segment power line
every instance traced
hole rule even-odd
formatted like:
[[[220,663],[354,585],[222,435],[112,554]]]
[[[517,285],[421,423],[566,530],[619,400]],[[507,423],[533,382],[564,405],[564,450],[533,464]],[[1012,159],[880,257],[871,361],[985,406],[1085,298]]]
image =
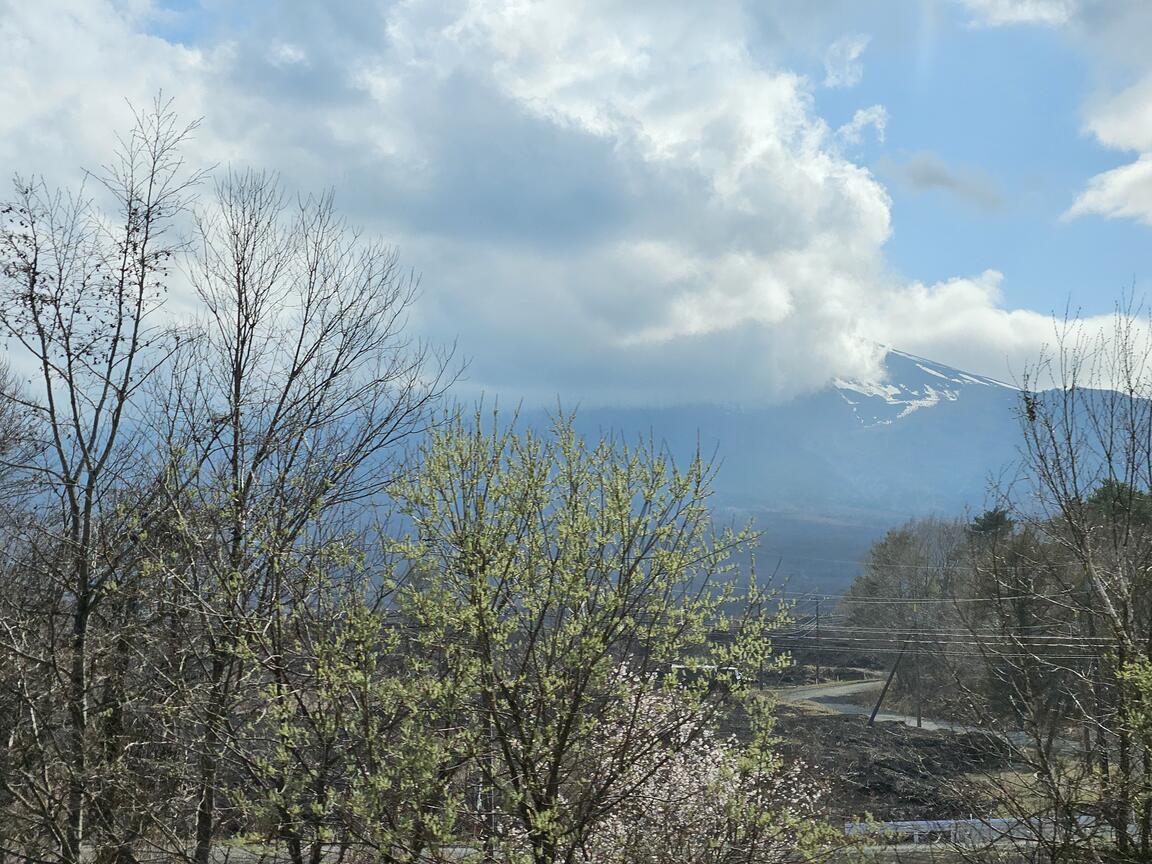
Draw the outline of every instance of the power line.
[[[844,564],[875,569],[912,569],[937,572],[950,572],[958,570],[971,570],[970,566],[959,564],[908,564],[875,562],[850,559],[837,559],[807,556],[789,555],[786,557],[777,555],[775,559],[782,565],[788,562],[800,561],[805,562]],[[761,551],[757,557],[772,558],[772,554]]]
[[[1051,645],[1046,647],[1053,650],[1078,651],[1074,654],[1053,654],[1046,651],[1021,651],[1022,646],[1006,646],[1017,650],[999,650],[977,644],[961,643],[946,644],[913,640],[896,640],[877,644],[876,640],[858,639],[836,639],[833,644],[826,638],[817,642],[811,637],[796,637],[790,640],[782,640],[776,647],[786,650],[820,651],[840,653],[889,654],[897,651],[896,645],[924,646],[932,651],[914,648],[916,655],[927,654],[941,657],[960,656],[1003,659],[1027,659],[1040,662],[1057,659],[1089,661],[1099,659],[1097,654],[1077,650],[1079,646],[1069,645]],[[843,642],[853,642],[845,646]],[[974,650],[980,648],[987,650]]]
[[[992,603],[1013,600],[1042,600],[1069,593],[1075,589],[1067,589],[1054,595],[1037,595],[1033,594],[1007,595],[996,597],[978,597],[948,598],[921,596],[917,597],[900,596],[892,597],[877,596],[859,597],[844,593],[837,594],[831,593],[796,592],[781,591],[767,592],[765,599],[784,598],[794,598],[811,602],[826,600],[838,600],[844,603],[859,604],[945,604],[968,603]]]
[[[969,637],[970,641],[978,643],[986,639],[1007,639],[1014,642],[1076,642],[1093,645],[1115,645],[1115,640],[1104,636],[1079,636],[1075,634],[1027,634],[1023,636],[1000,631],[976,630],[944,630],[910,627],[834,627],[825,630],[825,635],[833,639],[838,632],[849,634],[879,634],[895,638],[905,635],[929,636],[944,639],[958,639]],[[774,632],[782,631],[787,628],[780,628]]]
[[[956,632],[940,632],[928,629],[911,627],[905,628],[841,628],[824,629],[823,636],[833,639],[850,639],[855,638],[896,640],[908,637],[927,638],[952,644],[961,642],[974,645],[981,645],[1002,642],[1025,644],[1075,644],[1082,647],[1106,648],[1115,645],[1114,641],[1098,637],[1087,637],[1059,634],[1038,634],[1018,635],[997,633],[979,634]],[[812,632],[813,628],[808,626],[802,629],[782,627],[767,631],[769,635],[775,634],[774,638],[789,638]]]
[[[1007,659],[1029,659],[1045,665],[1052,661],[1089,661],[1097,658],[1093,654],[1066,654],[1054,655],[1023,653],[999,653],[972,651],[945,650],[937,652],[937,656],[945,658],[960,657]],[[833,653],[842,655],[848,651],[874,655],[894,655],[899,653],[899,649],[892,647],[875,647],[871,648],[855,646],[848,648],[822,645],[818,646],[800,646],[805,653],[812,652]],[[789,646],[783,646],[787,651]]]

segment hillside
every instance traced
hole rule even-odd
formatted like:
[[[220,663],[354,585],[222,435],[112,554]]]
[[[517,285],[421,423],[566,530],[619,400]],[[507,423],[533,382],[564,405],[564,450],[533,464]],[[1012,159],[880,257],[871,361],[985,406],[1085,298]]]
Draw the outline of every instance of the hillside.
[[[777,569],[793,589],[839,590],[849,583],[866,548],[888,529],[911,517],[933,514],[953,516],[985,508],[990,481],[1011,470],[1018,438],[1015,410],[1018,393],[1015,387],[892,349],[885,357],[885,380],[875,382],[838,380],[821,390],[783,404],[751,408],[703,404],[656,408],[592,408],[579,411],[576,426],[588,436],[612,431],[628,440],[651,435],[680,460],[689,459],[697,447],[718,459],[715,508],[722,519],[742,522],[750,518],[765,535],[758,558],[761,572]]]

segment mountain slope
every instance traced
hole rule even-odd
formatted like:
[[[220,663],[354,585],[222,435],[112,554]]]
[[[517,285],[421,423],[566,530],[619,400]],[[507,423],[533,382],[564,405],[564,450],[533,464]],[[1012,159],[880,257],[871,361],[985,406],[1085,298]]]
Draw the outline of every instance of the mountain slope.
[[[779,566],[795,587],[842,588],[855,574],[858,560],[873,540],[910,517],[923,515],[958,516],[985,508],[990,480],[1004,474],[1015,460],[1018,437],[1015,410],[1019,392],[1012,386],[891,349],[885,357],[886,378],[880,382],[836,381],[822,390],[780,405],[744,409],[710,404],[657,408],[604,408],[580,410],[576,427],[588,436],[611,431],[627,440],[650,435],[680,460],[690,459],[698,445],[705,456],[715,455],[719,463],[715,503],[717,513],[741,521],[750,517],[766,533],[759,558],[764,569]]]
[[[936,407],[942,402],[959,402],[962,397],[980,399],[982,395],[990,395],[994,401],[1006,391],[1014,394],[1019,391],[1013,386],[993,379],[964,372],[891,348],[885,358],[886,381],[874,383],[837,379],[832,385],[852,408],[853,412],[863,426],[890,425],[921,409]],[[974,387],[990,388],[990,394],[981,394]]]

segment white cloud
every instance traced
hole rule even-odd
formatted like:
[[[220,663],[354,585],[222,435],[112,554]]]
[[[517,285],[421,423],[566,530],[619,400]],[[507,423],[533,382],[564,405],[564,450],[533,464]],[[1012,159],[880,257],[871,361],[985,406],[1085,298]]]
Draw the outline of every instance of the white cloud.
[[[969,371],[978,371],[1020,385],[1026,375],[1034,375],[1039,357],[1056,349],[1062,341],[1080,339],[1085,346],[1114,332],[1116,318],[1112,315],[1078,316],[1075,310],[1040,311],[1002,308],[1000,291],[1003,275],[992,269],[973,277],[954,278],[930,285],[916,283],[885,293],[878,301],[866,326],[880,338],[905,350]],[[1029,386],[1054,386],[1055,380],[1031,378]],[[1103,385],[1120,383],[1106,378],[1108,370],[1098,370],[1101,376],[1095,383]],[[1146,330],[1136,323],[1142,339],[1147,342]]]
[[[1084,130],[1106,147],[1138,154],[1134,161],[1088,178],[1084,188],[1062,216],[1067,219],[1090,215],[1132,218],[1152,225],[1152,56],[1148,51],[1148,38],[1152,30],[1152,4],[1142,0],[1110,0],[1101,3],[1082,0],[963,0],[980,22],[987,24],[1030,23],[1062,26],[1094,63],[1099,90],[1084,106]],[[1110,85],[1118,80],[1125,83],[1118,90]]]
[[[1086,128],[1102,143],[1110,147],[1126,150],[1152,150],[1152,69],[1148,69],[1149,74],[1133,85],[1116,94],[1096,101],[1089,106]]]
[[[1104,145],[1112,148],[1140,153],[1135,161],[1093,176],[1065,214],[1065,218],[1094,214],[1109,217],[1133,218],[1152,225],[1152,59],[1144,64],[1143,79],[1118,93],[1094,100],[1088,107],[1085,128]]]
[[[1077,0],[963,0],[964,5],[968,8],[976,23],[986,26],[1000,26],[1022,24],[1060,25],[1066,23],[1072,18],[1078,7]]]
[[[289,66],[307,63],[307,53],[298,46],[290,43],[278,43],[271,48],[268,55],[270,62],[278,66]]]
[[[563,336],[548,343],[556,351],[589,352],[578,359],[600,377],[633,378],[636,391],[664,398],[728,395],[778,397],[822,383],[839,364],[872,361],[853,322],[853,303],[844,300],[873,282],[882,269],[881,248],[889,233],[889,196],[867,171],[837,155],[836,137],[814,111],[806,81],[795,74],[763,67],[748,55],[740,35],[744,27],[736,3],[704,16],[695,4],[671,5],[657,19],[630,6],[615,7],[613,16],[576,15],[567,3],[523,5],[473,4],[448,31],[450,40],[431,51],[492,80],[527,112],[563,127],[607,142],[635,188],[635,211],[617,234],[578,251],[566,265],[512,253],[503,256],[502,281],[539,292],[541,282],[550,286],[547,302],[538,302],[539,320],[516,319],[515,329],[549,331],[556,309],[563,309]],[[503,304],[473,310],[479,328],[507,329]],[[810,346],[806,356],[789,362],[779,349],[797,338]],[[429,46],[428,40],[401,23],[406,44]],[[875,124],[883,116],[874,109],[865,118]],[[712,377],[702,390],[696,379]]]
[[[139,32],[145,9],[124,7],[101,0],[86,2],[0,0],[0,159],[4,171],[51,172],[57,179],[74,183],[80,176],[80,168],[96,169],[110,153],[114,140],[110,131],[126,127],[132,119],[128,99],[140,106],[149,103],[159,90],[178,97],[183,114],[194,117],[203,111],[202,90],[196,85],[203,71],[202,53]]]
[[[1152,226],[1152,153],[1144,153],[1134,162],[1094,176],[1089,180],[1087,188],[1079,195],[1063,217],[1070,218],[1091,214],[1109,217],[1125,217],[1137,219]]]
[[[877,371],[876,339],[934,356],[942,348],[983,345],[988,351],[972,370],[1002,375],[999,358],[1034,344],[1040,315],[1002,311],[992,275],[928,287],[899,283],[889,274],[883,248],[891,233],[891,201],[882,183],[843,152],[869,125],[882,136],[887,115],[882,105],[861,108],[850,123],[833,131],[815,109],[814,82],[788,69],[762,45],[752,50],[747,6],[740,2],[569,0],[410,0],[401,4],[301,3],[258,20],[226,41],[188,49],[142,33],[144,20],[109,2],[0,3],[0,163],[57,173],[102,159],[114,129],[125,125],[122,96],[142,102],[161,87],[187,116],[206,116],[194,155],[199,161],[252,163],[269,167],[308,190],[331,185],[357,220],[399,242],[405,262],[425,274],[416,324],[431,339],[458,340],[471,359],[472,386],[531,397],[606,401],[765,400],[797,394],[837,376],[865,378]],[[839,45],[836,82],[848,82],[866,42]]]
[[[846,88],[855,86],[861,81],[863,74],[863,64],[859,61],[870,41],[870,36],[863,34],[854,34],[840,38],[829,47],[824,57],[825,75],[823,83],[825,87],[836,88]]]
[[[857,145],[863,141],[863,131],[870,127],[874,129],[878,141],[884,142],[888,117],[886,109],[881,105],[874,105],[867,108],[859,109],[855,112],[851,121],[838,128],[836,134],[838,138],[846,144]]]

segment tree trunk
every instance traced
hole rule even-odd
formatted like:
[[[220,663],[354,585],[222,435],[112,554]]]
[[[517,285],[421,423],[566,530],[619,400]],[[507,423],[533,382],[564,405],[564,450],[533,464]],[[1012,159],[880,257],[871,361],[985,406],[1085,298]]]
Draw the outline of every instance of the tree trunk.
[[[70,769],[66,816],[66,838],[64,859],[67,864],[78,864],[85,831],[85,807],[87,763],[86,734],[88,706],[86,658],[87,650],[87,636],[90,612],[87,591],[88,580],[86,567],[79,567],[76,601],[77,606],[73,616],[72,652],[68,693],[68,716],[69,742],[72,751],[69,755]]]
[[[214,840],[216,788],[219,764],[220,726],[224,713],[225,696],[223,682],[226,666],[224,658],[217,649],[213,654],[211,685],[206,715],[206,727],[199,760],[199,784],[195,831],[195,841],[194,858],[195,864],[208,864]]]

